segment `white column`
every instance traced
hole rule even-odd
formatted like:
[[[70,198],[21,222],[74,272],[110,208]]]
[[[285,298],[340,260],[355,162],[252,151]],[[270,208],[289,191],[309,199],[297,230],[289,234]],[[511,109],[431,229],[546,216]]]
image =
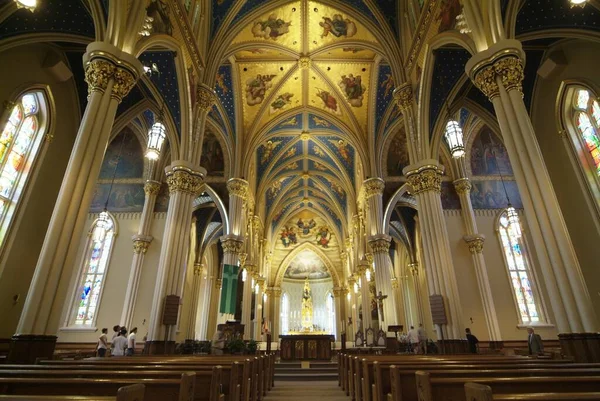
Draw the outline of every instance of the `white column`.
[[[464,239],[469,248],[473,261],[483,308],[490,341],[502,341],[501,332],[497,317],[485,261],[483,251],[485,236],[477,233],[477,226],[470,196],[472,185],[467,178],[461,178],[453,182],[459,196],[461,205],[463,219],[465,224],[466,233]]]
[[[272,325],[273,329],[271,333],[272,341],[277,342],[281,333],[281,287],[273,287],[273,314]]]
[[[352,318],[352,325],[347,325],[346,331],[347,335],[347,341],[353,341],[359,326],[358,311],[358,294],[354,292],[354,287],[357,281],[354,275],[348,279],[348,285],[350,293],[350,299],[348,302],[348,307],[347,316]]]
[[[403,171],[417,200],[421,225],[424,258],[427,271],[428,286],[430,295],[441,295],[444,300],[445,310],[448,324],[438,327],[438,337],[446,339],[459,339],[463,337],[464,325],[458,291],[457,280],[453,265],[447,230],[441,203],[441,180],[443,169],[436,160],[424,160],[418,163],[405,167]]]
[[[202,168],[197,168],[185,161],[176,161],[165,169],[170,193],[169,205],[157,273],[157,277],[148,328],[148,339],[151,343],[150,352],[155,352],[154,346],[162,347],[165,341],[175,341],[176,326],[170,326],[168,332],[162,323],[163,308],[166,295],[173,295],[182,296],[183,284],[187,262],[187,253],[189,246],[190,228],[192,217],[192,201],[199,194],[206,170]]]
[[[187,319],[188,320],[186,336],[185,339],[188,340],[196,340],[196,327],[197,313],[200,296],[200,290],[202,278],[203,269],[203,265],[200,263],[194,263],[193,270],[193,278],[190,297],[191,297],[190,301],[191,305],[189,311]]]
[[[362,327],[363,333],[366,329],[374,327],[371,316],[371,294],[369,288],[369,282],[366,277],[365,271],[370,267],[367,261],[361,261],[358,267],[358,271],[360,275],[361,289],[360,287],[361,294],[362,318]],[[370,280],[373,280],[372,276]]]
[[[255,286],[258,285],[258,292],[255,291],[255,299],[254,324],[253,329],[254,339],[260,341],[261,337],[261,332],[263,312],[263,296],[265,288],[265,279],[258,276],[255,280]]]
[[[120,323],[126,327],[132,327],[132,321],[133,319],[145,254],[153,238],[150,234],[150,231],[156,198],[160,190],[161,184],[160,182],[148,180],[144,186],[145,198],[141,219],[137,234],[132,237],[134,253],[127,287]]]
[[[60,314],[64,297],[57,294],[69,292],[68,284],[74,272],[76,257],[89,208],[113,125],[118,105],[134,85],[143,71],[141,63],[134,57],[105,42],[94,42],[89,44],[83,59],[85,67],[85,79],[88,84],[89,98],[48,228],[16,332],[17,336],[26,334],[55,335],[60,324]]]
[[[408,269],[410,270],[410,279],[412,280],[414,292],[413,291],[414,297],[413,295],[414,302],[416,309],[416,314],[418,322],[412,322],[416,328],[420,323],[424,323],[424,310],[422,298],[421,285],[419,278],[419,264],[415,262],[408,265]]]
[[[492,101],[518,186],[525,210],[529,229],[553,310],[559,332],[597,332],[598,323],[584,279],[537,141],[534,131],[523,100],[522,87],[524,54],[520,42],[513,40],[503,40],[489,48],[473,56],[466,66],[466,70],[477,87]]]
[[[207,275],[206,267],[204,267],[201,277],[201,282],[199,294],[200,296],[196,313],[195,330],[195,340],[202,340],[211,339],[213,334],[208,332],[208,324],[210,316],[210,303],[213,286],[213,279]]]
[[[335,331],[336,341],[341,341],[342,326],[341,322],[343,318],[342,313],[342,297],[346,295],[344,295],[344,289],[340,287],[335,287],[333,290],[335,309],[335,316],[333,320],[335,325]]]
[[[246,281],[241,283],[243,286],[242,313],[242,319],[241,323],[245,325],[245,333],[244,335],[246,339],[253,338],[251,334],[252,320],[251,322],[252,304],[251,306],[253,289],[252,286],[252,280],[251,275],[257,268],[252,264],[246,263],[245,266],[248,274],[247,275]]]

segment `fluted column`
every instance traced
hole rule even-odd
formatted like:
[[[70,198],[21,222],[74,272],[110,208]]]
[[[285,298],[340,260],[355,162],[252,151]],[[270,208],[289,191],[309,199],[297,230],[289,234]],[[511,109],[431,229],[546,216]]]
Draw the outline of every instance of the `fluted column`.
[[[245,325],[246,330],[244,335],[246,339],[251,338],[251,332],[250,328],[252,323],[251,318],[252,309],[251,305],[252,299],[252,290],[253,292],[252,284],[251,275],[257,268],[252,264],[246,263],[245,267],[248,273],[246,281],[242,283],[243,287],[242,312],[242,319],[241,323]]]
[[[261,277],[258,277],[255,279],[256,283],[254,284],[258,285],[258,291],[255,290],[255,310],[254,317],[255,315],[254,324],[254,338],[260,341],[261,337],[261,332],[263,313],[263,294],[265,290],[265,279]]]
[[[278,341],[279,336],[281,333],[281,303],[282,291],[281,287],[273,287],[273,308],[274,312],[272,320],[272,341]]]
[[[199,84],[196,88],[196,100],[194,120],[195,121],[194,130],[191,143],[185,142],[185,140],[182,144],[181,154],[188,155],[189,153],[190,160],[199,165],[201,161],[203,138],[205,133],[205,129],[207,117],[213,106],[216,100],[216,93],[211,87],[205,84]]]
[[[132,322],[135,310],[139,286],[144,260],[145,254],[153,238],[150,234],[153,214],[157,196],[160,190],[161,183],[156,181],[148,180],[144,186],[145,198],[141,219],[137,234],[132,236],[133,246],[133,256],[128,283],[126,291],[120,323],[126,327],[132,327]]]
[[[367,281],[365,271],[370,267],[368,262],[364,260],[360,261],[357,269],[360,279],[361,286],[360,287],[361,295],[362,317],[363,315],[362,324],[362,329],[363,331],[373,326],[372,322],[371,313],[371,294],[369,290],[369,281]]]
[[[189,246],[190,228],[192,217],[192,201],[200,192],[206,170],[184,161],[175,161],[165,169],[170,195],[166,223],[163,236],[161,254],[158,265],[157,276],[148,329],[148,337],[150,353],[162,352],[166,341],[175,341],[176,326],[165,327],[162,323],[164,304],[166,295],[175,295],[181,297],[187,261],[187,254]]]
[[[239,262],[239,258],[243,251],[244,242],[243,241],[243,237],[231,234],[220,238],[223,249],[223,266],[224,264],[237,266]],[[224,323],[228,320],[233,320],[234,316],[230,314],[221,313],[219,310],[218,316],[218,324]],[[223,295],[221,284],[221,292],[219,296],[219,303],[218,310],[220,308],[220,301]],[[222,265],[221,267],[220,266],[222,272]],[[231,215],[230,220],[231,222]]]
[[[501,335],[500,326],[498,322],[486,265],[483,253],[483,248],[485,240],[485,236],[477,233],[478,232],[470,196],[472,186],[468,178],[461,178],[453,182],[454,186],[459,196],[466,233],[464,239],[472,256],[480,294],[490,341],[501,341]],[[464,162],[463,160],[458,162]]]
[[[350,299],[348,303],[347,317],[351,317],[352,321],[352,325],[347,325],[347,341],[353,341],[354,335],[358,329],[359,322],[358,315],[358,294],[354,290],[355,284],[358,285],[354,275],[348,279],[348,285],[350,293]]]
[[[457,283],[450,248],[447,230],[441,203],[441,180],[443,169],[436,160],[424,160],[419,163],[408,166],[403,171],[406,176],[418,203],[424,254],[428,285],[430,295],[442,295],[444,302],[447,320],[447,324],[437,328],[439,338],[450,339],[459,339],[463,337],[463,322]]]
[[[335,310],[335,315],[334,320],[336,341],[341,341],[341,336],[342,327],[341,320],[343,319],[342,312],[342,298],[345,292],[342,287],[334,287],[333,290]]]
[[[56,332],[60,324],[60,318],[64,297],[57,294],[69,292],[68,284],[74,273],[77,253],[96,182],[113,125],[118,105],[134,85],[143,70],[140,62],[133,56],[107,43],[101,42],[94,42],[89,44],[83,58],[85,77],[88,87],[89,98],[56,202],[20,319],[13,342],[23,344],[19,335],[51,336],[43,341],[52,343],[52,351]],[[19,359],[17,350],[9,356],[13,362]]]
[[[213,280],[208,276],[206,267],[203,267],[201,275],[201,281],[199,293],[199,301],[197,306],[196,317],[194,324],[195,326],[195,340],[204,340],[212,338],[212,333],[207,332],[210,315],[210,303],[213,286]]]
[[[413,284],[414,290],[414,302],[416,309],[416,314],[418,321],[417,323],[424,323],[424,311],[420,280],[419,279],[419,264],[417,262],[407,265],[410,272],[410,276]],[[415,327],[417,326],[415,323]]]
[[[212,339],[213,336],[219,323],[219,312],[220,300],[222,285],[222,279],[216,276],[210,276],[207,285],[210,285],[211,288],[211,292],[209,300],[208,318],[207,331],[207,335],[208,339]]]
[[[466,66],[466,71],[475,84],[492,102],[495,110],[523,203],[530,233],[546,286],[559,332],[597,332],[598,323],[584,279],[537,141],[533,127],[523,100],[522,81],[524,76],[523,67],[525,56],[520,42],[513,40],[502,40],[471,58]]]
[[[187,318],[188,322],[187,327],[186,340],[196,340],[196,323],[197,313],[200,296],[200,288],[202,279],[202,275],[204,267],[201,263],[194,263],[193,270],[193,276],[191,290],[191,298],[190,302],[191,304]]]

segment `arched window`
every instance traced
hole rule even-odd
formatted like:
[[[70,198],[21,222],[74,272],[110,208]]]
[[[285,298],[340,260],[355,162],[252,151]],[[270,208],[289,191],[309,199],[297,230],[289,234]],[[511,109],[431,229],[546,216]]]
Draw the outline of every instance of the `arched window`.
[[[103,286],[111,254],[114,238],[116,234],[116,230],[114,218],[107,212],[102,212],[98,218],[94,222],[90,230],[85,253],[82,261],[81,272],[79,277],[78,286],[75,292],[74,308],[70,325],[81,326],[94,326],[96,319],[96,313],[99,308]]]
[[[579,88],[576,92],[573,104],[575,124],[578,130],[580,136],[589,156],[590,167],[592,167],[595,175],[600,177],[600,105],[597,99],[593,96],[591,92],[584,88]]]
[[[31,91],[22,95],[14,104],[6,121],[0,121],[2,132],[0,136],[0,246],[2,245],[27,181],[32,166],[40,149],[40,145],[47,130],[47,102],[42,91]]]
[[[289,331],[289,322],[290,306],[289,297],[287,293],[284,293],[281,298],[281,317],[280,315],[281,321],[281,333],[286,335]]]
[[[503,253],[513,291],[515,301],[519,318],[521,324],[533,324],[542,322],[543,318],[539,296],[524,244],[520,223],[509,218],[508,212],[504,211],[499,218],[499,225],[498,230],[503,250]]]
[[[335,314],[334,297],[333,295],[330,291],[326,296],[326,307],[327,315],[326,319],[327,325],[327,331],[332,334],[335,334]]]

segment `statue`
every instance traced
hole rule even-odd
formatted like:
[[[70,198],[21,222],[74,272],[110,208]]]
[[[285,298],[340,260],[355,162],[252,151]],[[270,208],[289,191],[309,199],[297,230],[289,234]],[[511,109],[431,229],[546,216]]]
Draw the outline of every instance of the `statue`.
[[[302,331],[307,332],[312,331],[313,327],[313,308],[311,291],[308,279],[308,276],[305,281],[304,286],[302,301],[301,317],[302,319]]]
[[[379,309],[379,313],[381,317],[381,321],[384,321],[383,306],[383,300],[384,300],[389,296],[385,295],[382,295],[382,293],[380,290],[377,296],[375,298],[377,301]]]

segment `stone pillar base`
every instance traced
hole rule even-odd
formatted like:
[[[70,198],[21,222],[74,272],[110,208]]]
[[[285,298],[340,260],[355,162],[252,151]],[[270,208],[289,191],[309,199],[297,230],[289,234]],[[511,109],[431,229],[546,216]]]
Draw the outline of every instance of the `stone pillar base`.
[[[175,354],[175,341],[160,341],[146,341],[144,348],[146,354],[153,355],[162,355]]]
[[[56,344],[57,336],[49,335],[14,335],[11,339],[7,363],[18,364],[34,364],[37,358],[48,359],[52,359]]]
[[[468,342],[465,340],[455,340],[452,339],[448,340],[438,340],[437,344],[439,353],[442,354],[464,354],[468,353]]]
[[[574,358],[575,362],[586,363],[600,363],[600,333],[564,333],[557,336],[559,337],[562,353],[567,357]]]

